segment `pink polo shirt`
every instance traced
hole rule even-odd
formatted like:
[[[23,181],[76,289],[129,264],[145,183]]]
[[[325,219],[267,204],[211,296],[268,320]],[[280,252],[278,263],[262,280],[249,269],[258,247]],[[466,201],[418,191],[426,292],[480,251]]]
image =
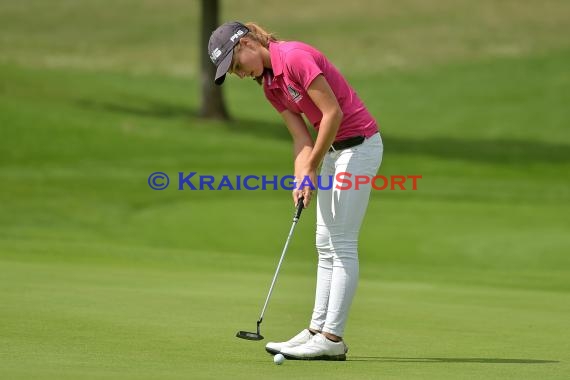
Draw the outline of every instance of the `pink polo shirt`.
[[[319,74],[323,74],[335,95],[344,115],[335,139],[337,141],[358,135],[369,137],[378,132],[378,127],[374,119],[356,93],[332,63],[319,51],[304,43],[292,41],[280,41],[276,42],[270,42],[269,47],[272,71],[268,70],[265,74],[263,85],[265,96],[276,110],[280,113],[287,109],[295,113],[304,114],[317,131],[323,114],[306,93],[311,83]]]

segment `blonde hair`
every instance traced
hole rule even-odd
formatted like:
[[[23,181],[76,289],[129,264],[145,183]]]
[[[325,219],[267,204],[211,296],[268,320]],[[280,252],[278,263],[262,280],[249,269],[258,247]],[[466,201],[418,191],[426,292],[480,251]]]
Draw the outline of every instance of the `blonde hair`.
[[[252,22],[248,22],[244,24],[249,30],[245,37],[247,37],[253,41],[257,42],[262,46],[267,49],[269,48],[269,42],[274,42],[278,41],[276,35],[267,31],[256,23]],[[256,82],[261,86],[263,81],[263,76],[254,78]],[[237,45],[235,50],[239,49],[239,45]]]
[[[270,33],[263,28],[257,24],[253,22],[248,22],[244,24],[250,31],[246,36],[259,43],[264,47],[267,48],[269,47],[269,41],[274,42],[278,40],[274,33]]]

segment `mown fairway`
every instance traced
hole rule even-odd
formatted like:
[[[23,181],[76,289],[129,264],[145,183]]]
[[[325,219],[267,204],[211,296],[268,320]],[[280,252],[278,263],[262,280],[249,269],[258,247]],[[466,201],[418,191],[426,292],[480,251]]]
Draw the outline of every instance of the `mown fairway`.
[[[570,7],[566,1],[412,1],[290,2],[224,1],[223,19],[257,20],[286,39],[300,39],[318,46],[341,68],[381,124],[386,151],[380,174],[422,174],[418,191],[374,191],[360,241],[361,280],[346,334],[350,359],[345,363],[291,362],[276,367],[263,349],[264,342],[289,338],[308,323],[313,300],[316,254],[313,245],[315,207],[303,213],[263,325],[263,343],[235,339],[236,330],[253,329],[290,225],[292,206],[288,191],[177,191],[175,182],[178,172],[214,175],[285,175],[291,173],[291,139],[255,83],[230,79],[224,89],[234,122],[224,123],[198,119],[197,36],[198,4],[181,0],[113,1],[26,0],[0,2],[0,311],[0,379],[253,379],[567,379],[570,375],[570,134],[568,130],[570,119]],[[149,174],[163,170],[174,180],[166,191],[152,191],[147,184]]]

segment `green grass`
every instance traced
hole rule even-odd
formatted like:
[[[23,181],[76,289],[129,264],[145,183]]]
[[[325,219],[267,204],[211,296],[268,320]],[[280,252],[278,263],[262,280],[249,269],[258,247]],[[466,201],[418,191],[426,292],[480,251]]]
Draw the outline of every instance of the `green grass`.
[[[289,174],[291,167],[290,137],[256,85],[232,79],[224,89],[234,122],[224,123],[197,119],[196,47],[187,41],[196,37],[197,6],[183,1],[57,2],[27,1],[0,5],[0,180],[0,379],[157,378],[502,379],[564,379],[569,376],[570,250],[570,135],[568,131],[570,95],[568,28],[566,2],[403,2],[398,5],[364,0],[328,8],[323,1],[310,2],[302,16],[286,5],[224,2],[224,18],[256,19],[284,35],[302,39],[322,47],[342,69],[381,124],[386,151],[380,174],[423,174],[418,191],[374,191],[360,238],[361,280],[345,336],[351,350],[347,363],[288,362],[277,368],[259,343],[236,340],[236,330],[253,329],[290,224],[292,205],[287,191],[177,191],[174,185],[162,192],[149,190],[146,177],[154,171],[212,174]],[[313,207],[303,213],[262,328],[267,340],[285,339],[307,324],[313,300],[315,256],[313,245],[315,212]],[[350,52],[362,51],[359,60]],[[438,39],[436,47],[425,42]]]
[[[289,362],[275,368],[259,343],[240,341],[232,337],[238,329],[253,329],[257,310],[268,280],[267,272],[272,260],[266,258],[257,263],[215,252],[200,252],[224,264],[213,272],[199,258],[197,266],[185,251],[101,245],[71,244],[55,245],[52,250],[80,251],[84,257],[77,263],[62,257],[45,260],[5,260],[2,267],[7,271],[2,288],[4,300],[19,306],[2,312],[1,330],[4,342],[11,349],[4,355],[3,370],[5,378],[78,378],[217,378],[230,376],[237,378],[344,378],[348,376],[355,378],[464,378],[563,378],[565,355],[552,349],[565,347],[567,337],[558,334],[565,329],[564,314],[568,313],[567,295],[554,292],[526,291],[470,286],[441,286],[419,282],[363,280],[353,310],[350,332],[352,343],[350,361],[342,364]],[[293,334],[300,315],[305,315],[312,296],[305,290],[313,286],[311,276],[293,274],[295,267],[288,264],[262,330],[268,338]],[[163,259],[157,269],[153,263],[135,259],[140,255]],[[102,250],[109,255],[106,261],[99,258]]]

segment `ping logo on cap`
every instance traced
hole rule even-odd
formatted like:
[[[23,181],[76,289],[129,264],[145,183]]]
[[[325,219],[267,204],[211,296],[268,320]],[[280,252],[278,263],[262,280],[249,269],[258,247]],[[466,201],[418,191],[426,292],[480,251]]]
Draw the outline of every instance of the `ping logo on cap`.
[[[220,49],[218,48],[217,48],[213,50],[211,56],[210,54],[210,58],[214,64],[218,57],[220,57],[222,53]]]
[[[235,42],[238,39],[245,34],[244,30],[240,30],[242,29],[238,30],[237,29],[236,33],[231,36],[230,39],[231,42]]]

